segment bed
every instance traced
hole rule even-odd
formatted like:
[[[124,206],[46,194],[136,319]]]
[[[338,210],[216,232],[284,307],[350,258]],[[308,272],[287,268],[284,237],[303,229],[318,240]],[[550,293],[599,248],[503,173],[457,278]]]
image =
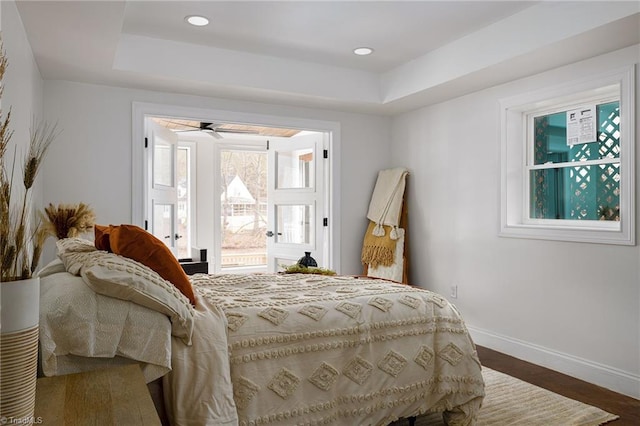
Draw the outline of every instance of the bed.
[[[58,241],[58,258],[41,271],[41,362],[44,375],[56,375],[96,368],[115,363],[139,363],[148,383],[161,380],[167,419],[174,425],[386,425],[396,420],[430,412],[441,412],[448,425],[473,425],[485,393],[480,363],[462,317],[446,299],[427,290],[383,280],[358,277],[297,274],[195,275],[190,278],[196,302],[194,307],[182,293],[147,266],[126,257],[95,249],[92,242],[76,239]]]

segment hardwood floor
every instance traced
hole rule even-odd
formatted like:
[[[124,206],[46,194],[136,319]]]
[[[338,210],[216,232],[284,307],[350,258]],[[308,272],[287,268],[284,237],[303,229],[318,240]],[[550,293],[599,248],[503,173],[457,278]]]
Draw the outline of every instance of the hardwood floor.
[[[640,400],[635,399],[574,378],[483,347],[478,346],[477,351],[482,364],[487,367],[504,373],[575,400],[598,407],[613,414],[619,415],[621,419],[608,423],[612,426],[635,426],[640,425]]]

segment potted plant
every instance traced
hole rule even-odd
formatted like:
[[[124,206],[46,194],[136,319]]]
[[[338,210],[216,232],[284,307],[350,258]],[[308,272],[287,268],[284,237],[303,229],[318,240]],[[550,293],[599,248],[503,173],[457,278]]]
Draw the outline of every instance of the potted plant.
[[[0,304],[1,324],[0,343],[0,418],[10,423],[26,423],[33,415],[37,369],[39,301],[39,279],[34,276],[47,234],[41,220],[35,217],[32,205],[32,190],[47,149],[57,134],[55,126],[39,125],[32,129],[27,151],[20,159],[16,148],[11,153],[8,147],[13,134],[10,128],[11,109],[4,117],[0,109]],[[0,81],[1,85],[7,66],[7,59],[0,39]],[[4,86],[0,85],[0,98]]]

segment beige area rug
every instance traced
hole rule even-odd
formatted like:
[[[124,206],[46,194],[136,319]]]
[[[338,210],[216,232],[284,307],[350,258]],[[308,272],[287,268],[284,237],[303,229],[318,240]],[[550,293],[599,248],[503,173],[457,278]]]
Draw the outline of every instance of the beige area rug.
[[[491,369],[483,367],[483,373],[486,396],[478,416],[477,426],[598,426],[619,418],[619,416],[611,414],[600,409],[565,397]],[[440,414],[435,413],[418,417],[415,426],[437,426],[444,425]],[[396,421],[390,426],[405,426],[409,424],[407,420]]]

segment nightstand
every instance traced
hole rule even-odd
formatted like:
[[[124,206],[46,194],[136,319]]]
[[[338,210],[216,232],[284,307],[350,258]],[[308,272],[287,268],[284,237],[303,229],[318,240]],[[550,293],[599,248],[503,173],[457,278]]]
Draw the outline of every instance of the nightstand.
[[[201,273],[208,274],[208,262],[204,261],[181,261],[180,264],[187,275],[192,275],[197,273]]]
[[[151,426],[160,426],[161,423],[142,374],[138,365],[127,365],[81,373],[60,376],[37,378],[34,421],[45,425],[83,426],[87,425],[100,426],[104,425]]]

